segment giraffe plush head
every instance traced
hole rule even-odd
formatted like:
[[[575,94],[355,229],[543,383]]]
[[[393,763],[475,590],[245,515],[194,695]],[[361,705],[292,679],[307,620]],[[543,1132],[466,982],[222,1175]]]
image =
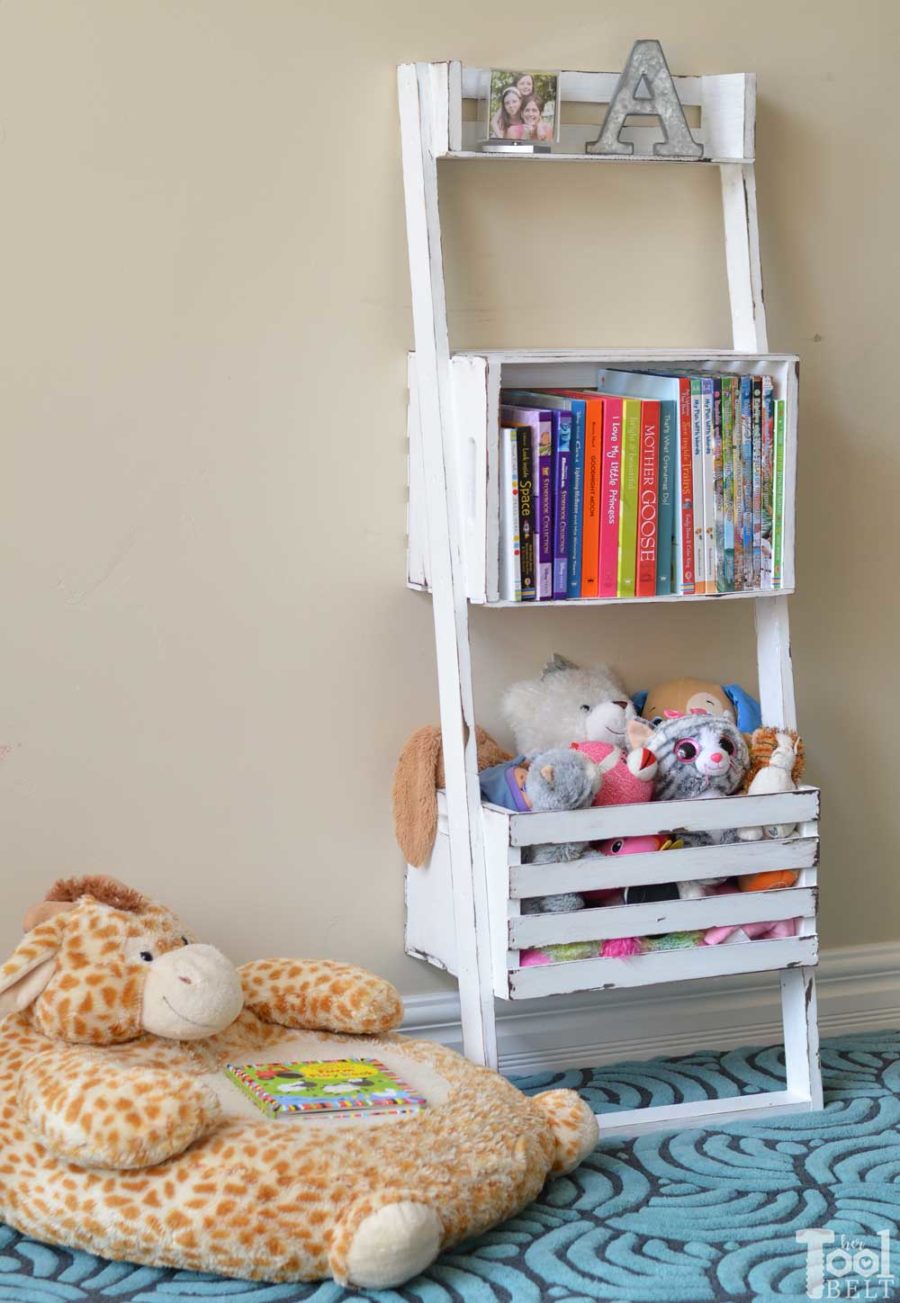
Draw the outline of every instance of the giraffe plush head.
[[[232,964],[214,947],[196,943],[172,912],[110,878],[87,877],[60,881],[25,918],[26,936],[0,971],[0,1014],[29,1009],[35,1026],[48,1037],[74,1043],[106,1045],[128,1041],[147,1033],[177,1040],[202,1039],[223,1030],[239,1015],[243,1001],[240,980]]]

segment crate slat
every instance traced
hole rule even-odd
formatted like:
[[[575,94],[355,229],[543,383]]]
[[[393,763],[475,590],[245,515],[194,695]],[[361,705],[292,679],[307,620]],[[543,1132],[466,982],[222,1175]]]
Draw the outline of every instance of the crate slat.
[[[762,892],[735,893],[696,900],[673,900],[641,905],[611,906],[564,913],[519,916],[509,921],[509,947],[515,949],[573,942],[648,935],[746,923],[767,922],[812,916],[816,909],[816,889],[812,887],[795,887]]]
[[[514,847],[555,842],[588,841],[656,833],[667,830],[708,831],[746,827],[762,827],[773,824],[809,822],[818,819],[820,792],[815,788],[801,788],[796,792],[771,795],[746,795],[712,799],[653,802],[604,807],[560,813],[510,814],[510,842]]]
[[[592,856],[563,863],[514,865],[509,868],[511,898],[520,899],[552,893],[575,892],[652,884],[660,882],[702,880],[768,871],[810,869],[818,862],[818,837],[806,837],[781,840],[766,840],[669,851],[661,853],[648,852],[625,856]]]
[[[778,940],[762,940],[729,946],[705,947],[679,951],[655,952],[630,958],[585,960],[517,969],[509,972],[508,991],[496,993],[512,999],[535,998],[551,995],[702,979],[720,975],[768,971],[811,966],[817,964],[818,942],[815,936]]]

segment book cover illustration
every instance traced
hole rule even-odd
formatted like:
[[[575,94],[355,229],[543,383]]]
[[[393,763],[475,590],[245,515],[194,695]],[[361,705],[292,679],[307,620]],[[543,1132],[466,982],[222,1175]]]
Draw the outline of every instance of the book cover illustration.
[[[392,1112],[397,1111],[416,1111],[427,1106],[426,1098],[415,1091],[392,1070],[379,1060],[367,1058],[349,1058],[323,1061],[301,1061],[249,1064],[226,1064],[225,1074],[262,1111],[272,1118],[299,1114]]]

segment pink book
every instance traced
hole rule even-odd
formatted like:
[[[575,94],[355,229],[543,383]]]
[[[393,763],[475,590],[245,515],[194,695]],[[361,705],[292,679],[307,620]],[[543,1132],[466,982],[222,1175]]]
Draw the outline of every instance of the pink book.
[[[621,397],[605,396],[604,403],[601,478],[601,498],[599,556],[599,598],[617,597],[620,500],[622,427],[623,406]]]
[[[635,593],[639,597],[655,596],[656,589],[658,502],[659,431],[660,405],[658,401],[644,400],[641,405],[641,438],[640,442],[637,547],[637,575]]]

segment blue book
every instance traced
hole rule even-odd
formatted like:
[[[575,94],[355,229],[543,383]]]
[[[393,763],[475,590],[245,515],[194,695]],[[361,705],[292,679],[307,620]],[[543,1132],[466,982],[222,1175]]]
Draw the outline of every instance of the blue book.
[[[568,572],[569,534],[571,508],[570,483],[571,449],[573,422],[572,412],[550,410],[553,423],[553,488],[554,506],[553,517],[554,540],[553,549],[553,578],[552,595],[554,600],[565,600],[567,596]]]
[[[659,472],[658,522],[656,594],[667,595],[672,593],[673,546],[674,542],[678,425],[678,403],[660,399]]]
[[[586,401],[553,392],[509,389],[503,388],[501,401],[521,406],[539,406],[550,410],[571,411],[573,420],[569,466],[568,523],[568,543],[567,548],[568,568],[566,597],[578,599],[581,595],[582,563],[582,531],[581,527],[584,499]]]

